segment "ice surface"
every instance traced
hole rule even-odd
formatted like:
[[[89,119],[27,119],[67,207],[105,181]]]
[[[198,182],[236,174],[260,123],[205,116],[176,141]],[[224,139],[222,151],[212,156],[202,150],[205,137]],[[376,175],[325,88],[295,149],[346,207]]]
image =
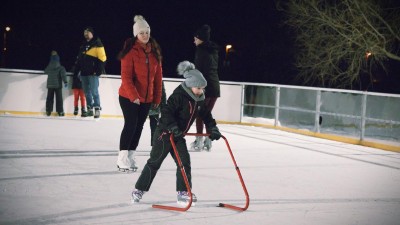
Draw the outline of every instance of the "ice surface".
[[[347,144],[264,128],[235,125],[219,125],[221,132],[228,140],[250,195],[250,205],[247,211],[241,212],[215,206],[221,202],[244,207],[245,196],[225,143],[221,140],[213,143],[212,152],[191,152],[193,189],[198,198],[197,205],[182,213],[151,208],[152,204],[176,205],[175,181],[176,167],[171,157],[167,158],[158,173],[150,190],[137,205],[130,205],[130,194],[141,170],[149,156],[150,148],[150,132],[148,120],[145,125],[137,156],[139,167],[138,173],[125,174],[117,172],[116,164],[120,133],[123,125],[123,119],[101,119],[96,122],[92,119],[45,117],[17,117],[3,114],[0,119],[0,224],[183,224],[187,225],[212,224],[331,224],[400,225],[400,154],[361,146]],[[195,138],[188,137],[187,144]]]

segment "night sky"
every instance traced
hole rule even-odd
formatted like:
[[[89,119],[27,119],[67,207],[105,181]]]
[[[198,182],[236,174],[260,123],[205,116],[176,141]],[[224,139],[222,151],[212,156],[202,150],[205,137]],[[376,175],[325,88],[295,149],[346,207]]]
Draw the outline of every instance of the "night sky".
[[[137,1],[133,0],[107,1],[100,0],[92,1],[28,1],[6,0],[1,8],[1,26],[9,25],[13,29],[7,36],[8,53],[6,64],[7,68],[17,68],[42,70],[47,64],[50,51],[54,48],[59,52],[62,64],[69,70],[72,66],[80,45],[83,40],[83,30],[85,26],[92,26],[104,44],[108,58],[106,69],[108,74],[120,74],[120,65],[116,58],[117,53],[121,50],[124,40],[132,35],[133,15],[142,14],[151,26],[151,34],[161,45],[164,58],[164,77],[176,77],[175,68],[178,63],[183,60],[193,60],[195,48],[193,41],[193,32],[205,22],[211,26],[211,39],[221,46],[220,59],[222,65],[225,57],[225,44],[232,44],[234,52],[230,53],[231,66],[229,71],[221,66],[220,79],[230,81],[269,82],[275,82],[286,79],[287,68],[292,59],[287,48],[289,44],[284,29],[280,27],[280,18],[273,1],[265,1],[232,3],[231,1],[169,1],[165,0],[153,1]]]
[[[12,30],[7,35],[7,47],[6,68],[43,70],[47,64],[51,50],[57,50],[61,58],[61,62],[69,72],[72,67],[80,45],[83,40],[83,29],[87,26],[93,27],[96,35],[100,37],[104,45],[108,59],[106,67],[107,74],[120,75],[120,64],[116,57],[126,39],[132,36],[133,17],[137,14],[143,15],[151,27],[151,36],[160,43],[163,53],[164,77],[177,78],[175,68],[180,61],[186,60],[193,61],[195,49],[193,42],[193,32],[203,24],[209,24],[211,28],[211,39],[221,46],[220,57],[220,79],[224,81],[237,81],[300,85],[295,83],[295,77],[293,37],[287,27],[282,25],[283,14],[275,9],[275,1],[240,1],[234,4],[232,1],[216,0],[183,1],[179,0],[120,0],[116,1],[94,0],[75,1],[71,0],[31,0],[27,1],[13,0],[3,0],[0,12],[0,24],[3,30],[5,26],[10,26]],[[224,67],[223,63],[225,59],[225,48],[226,44],[232,44],[233,52],[229,53],[230,67]],[[3,43],[3,35],[0,42]]]

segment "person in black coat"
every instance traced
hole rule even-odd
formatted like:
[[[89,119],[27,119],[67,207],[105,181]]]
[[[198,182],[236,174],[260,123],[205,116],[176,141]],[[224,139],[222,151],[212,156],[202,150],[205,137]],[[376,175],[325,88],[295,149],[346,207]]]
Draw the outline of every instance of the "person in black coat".
[[[220,96],[220,85],[218,72],[219,48],[217,44],[210,40],[210,35],[211,29],[209,25],[205,24],[196,31],[194,35],[194,44],[196,45],[196,49],[194,63],[195,67],[202,73],[208,84],[205,90],[205,107],[211,112],[217,100]],[[195,141],[191,145],[191,150],[202,150],[210,151],[212,146],[211,140],[206,136],[203,143],[203,136],[198,136]],[[204,124],[202,119],[198,117],[196,120],[196,129],[197,133],[202,134],[203,132]],[[210,131],[206,128],[206,133],[210,133]]]
[[[149,191],[151,185],[162,163],[168,154],[171,154],[177,165],[177,169],[176,176],[177,176],[176,187],[178,203],[186,204],[190,199],[184,179],[182,175],[170,141],[170,135],[172,134],[183,166],[189,181],[190,187],[192,187],[191,178],[191,166],[190,155],[187,148],[186,141],[184,137],[193,123],[196,117],[201,117],[210,131],[210,140],[218,140],[221,136],[221,134],[211,113],[204,105],[204,89],[207,85],[207,82],[200,72],[196,70],[194,65],[188,61],[183,61],[178,66],[178,74],[185,76],[185,81],[175,89],[167,101],[167,104],[162,108],[160,121],[154,135],[155,139],[153,145],[147,164],[143,168],[142,172],[136,183],[135,189],[132,193],[132,203],[138,203],[145,192]],[[197,201],[196,197],[192,192],[193,202]]]
[[[50,60],[47,66],[44,71],[48,76],[46,85],[48,90],[46,100],[46,116],[50,116],[53,110],[54,100],[54,95],[56,99],[56,110],[59,116],[64,116],[63,100],[62,93],[63,82],[65,87],[67,87],[67,83],[66,72],[65,67],[60,64],[60,58],[57,52],[53,50],[51,53]]]

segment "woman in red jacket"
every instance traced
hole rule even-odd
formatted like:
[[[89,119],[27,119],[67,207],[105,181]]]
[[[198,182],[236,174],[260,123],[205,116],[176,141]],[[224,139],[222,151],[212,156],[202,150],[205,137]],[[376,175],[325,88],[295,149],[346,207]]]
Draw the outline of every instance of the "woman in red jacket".
[[[133,34],[134,36],[126,41],[122,50],[119,54],[119,58],[121,61],[121,85],[119,89],[119,100],[124,118],[124,125],[120,139],[120,150],[118,155],[117,166],[120,171],[125,172],[129,170],[136,170],[138,166],[135,161],[135,151],[138,145],[145,121],[152,103],[153,107],[157,107],[161,102],[162,88],[162,58],[160,46],[154,39],[150,37],[150,26],[141,15],[134,16]]]

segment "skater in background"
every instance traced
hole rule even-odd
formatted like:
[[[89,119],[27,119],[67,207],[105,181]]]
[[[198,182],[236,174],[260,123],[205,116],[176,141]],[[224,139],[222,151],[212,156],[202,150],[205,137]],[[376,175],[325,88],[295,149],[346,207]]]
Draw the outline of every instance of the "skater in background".
[[[57,52],[53,50],[51,53],[50,60],[47,66],[44,71],[48,76],[47,79],[47,89],[48,89],[47,93],[46,104],[46,116],[50,116],[53,110],[54,102],[54,95],[56,99],[56,110],[59,116],[64,116],[63,102],[62,91],[63,83],[66,89],[68,85],[66,75],[66,71],[64,67],[60,63],[60,58]]]
[[[218,71],[218,64],[219,56],[218,58],[219,46],[210,40],[210,34],[211,28],[205,24],[196,31],[194,35],[194,43],[196,46],[196,50],[195,54],[194,63],[197,69],[202,73],[208,84],[205,90],[205,99],[204,103],[206,108],[211,112],[216,102],[218,97],[220,97],[220,85]],[[203,143],[203,136],[199,137],[196,137],[195,141],[191,145],[191,150],[199,150],[203,149],[209,151],[210,151],[212,146],[210,138],[205,137]],[[203,133],[204,124],[201,118],[196,118],[196,132],[199,134]],[[210,130],[206,128],[206,133],[210,133]]]
[[[124,172],[128,170],[136,170],[138,166],[135,160],[135,153],[142,133],[143,127],[148,115],[151,106],[155,108],[160,104],[162,92],[162,60],[161,49],[157,42],[150,35],[150,27],[146,20],[140,15],[134,16],[133,37],[126,40],[123,48],[118,57],[121,62],[121,85],[119,89],[119,101],[124,118],[124,125],[121,133],[119,151],[117,162],[117,166],[120,171]]]
[[[80,47],[79,52],[75,64],[74,76],[78,76],[79,72],[81,78],[83,90],[84,90],[87,101],[87,116],[94,116],[95,119],[100,117],[101,104],[100,106],[99,83],[99,76],[105,73],[105,64],[107,59],[104,46],[103,45],[100,38],[94,36],[94,31],[92,27],[86,27],[84,30],[84,36],[85,40]]]
[[[183,204],[187,204],[190,199],[185,182],[177,162],[170,140],[170,135],[173,135],[177,150],[191,187],[192,187],[191,176],[191,166],[190,155],[188,151],[184,134],[187,133],[197,116],[203,119],[210,133],[209,138],[212,140],[217,140],[222,136],[210,112],[205,106],[204,88],[207,86],[207,82],[200,72],[195,67],[192,63],[185,61],[178,64],[178,73],[184,76],[185,80],[177,87],[169,97],[166,105],[162,108],[160,122],[154,134],[156,138],[153,143],[153,146],[147,163],[143,168],[142,172],[135,185],[135,189],[132,193],[131,202],[135,203],[139,202],[145,192],[149,191],[151,185],[166,156],[170,153],[177,165],[176,178],[176,187],[178,203]],[[197,201],[196,197],[192,192],[193,202]]]
[[[81,117],[85,117],[87,116],[86,107],[86,99],[82,86],[80,74],[79,72],[76,76],[75,73],[72,78],[72,88],[74,96],[74,113],[73,113],[75,116],[78,115],[79,109],[79,101],[80,99],[81,107]]]
[[[158,106],[153,104],[152,105],[149,112],[149,117],[151,133],[151,146],[153,146],[153,141],[154,133],[159,121],[161,109],[165,106],[166,102],[166,94],[165,89],[164,82],[162,82],[162,93],[161,102]]]

